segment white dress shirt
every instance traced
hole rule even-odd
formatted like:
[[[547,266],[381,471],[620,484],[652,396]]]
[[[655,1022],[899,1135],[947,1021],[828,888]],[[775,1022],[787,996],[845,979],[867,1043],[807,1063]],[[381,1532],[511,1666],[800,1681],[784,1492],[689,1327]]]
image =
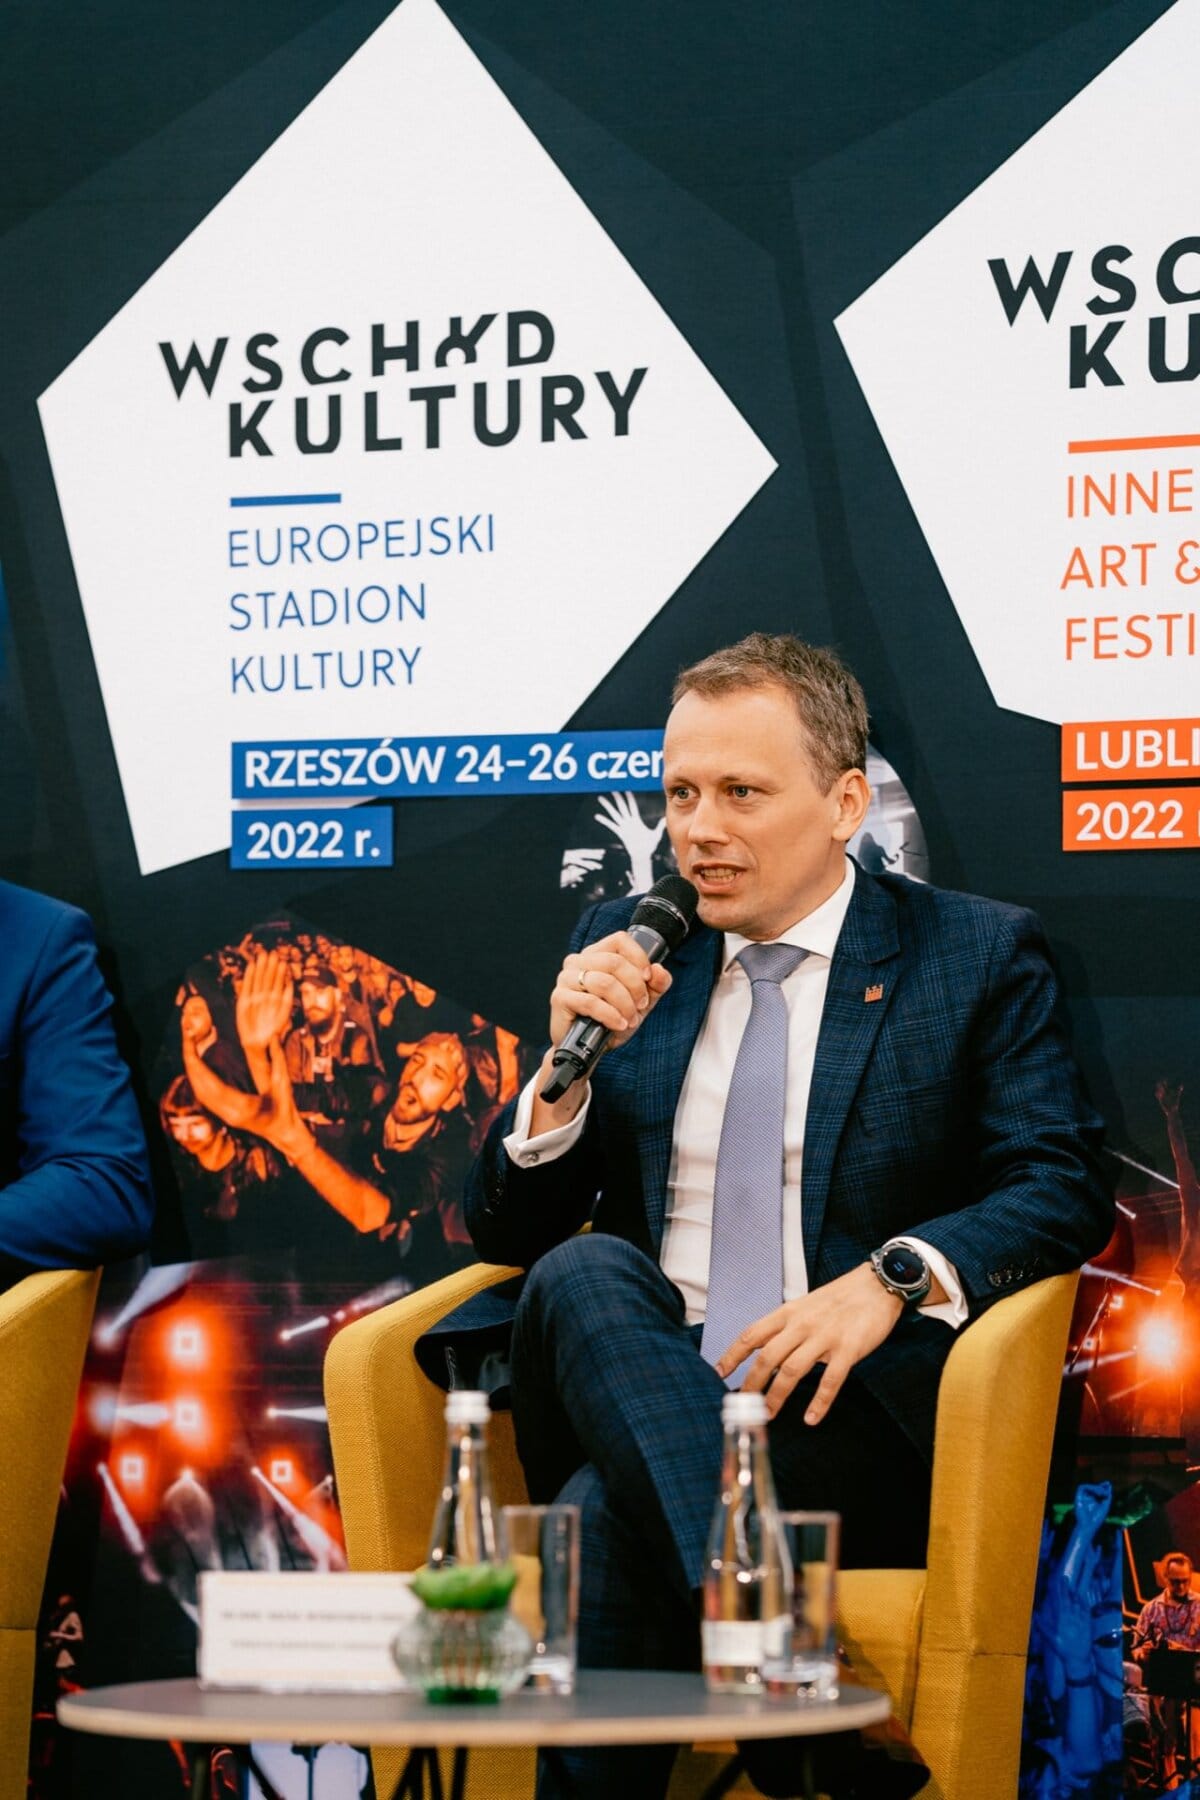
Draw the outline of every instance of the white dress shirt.
[[[712,1231],[713,1196],[719,1139],[733,1067],[751,1007],[751,982],[736,958],[751,940],[725,933],[722,967],[687,1069],[675,1117],[660,1261],[665,1273],[684,1295],[689,1324],[701,1323],[705,1316]],[[792,1300],[806,1293],[809,1285],[802,1231],[801,1192],[804,1134],[817,1043],[832,958],[853,893],[856,866],[847,858],[844,879],[831,897],[777,940],[806,949],[807,955],[781,985],[788,1008],[787,1094],[784,1127],[783,1253],[784,1300]],[[569,1124],[531,1139],[529,1133],[537,1076],[522,1093],[505,1149],[513,1163],[526,1168],[566,1153],[583,1131],[591,1094]],[[966,1301],[955,1271],[944,1255],[917,1238],[901,1238],[924,1257],[949,1299],[922,1309],[926,1314],[956,1327],[967,1320]]]

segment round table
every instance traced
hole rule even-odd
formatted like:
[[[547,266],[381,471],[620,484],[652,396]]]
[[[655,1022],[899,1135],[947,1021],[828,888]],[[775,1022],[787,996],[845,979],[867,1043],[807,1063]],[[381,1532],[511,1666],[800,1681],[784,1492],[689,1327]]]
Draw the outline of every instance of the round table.
[[[482,1747],[726,1742],[731,1738],[805,1737],[855,1730],[885,1720],[892,1709],[887,1694],[850,1685],[831,1703],[708,1693],[699,1674],[652,1671],[580,1671],[573,1696],[519,1693],[495,1705],[432,1704],[413,1694],[291,1694],[203,1689],[191,1678],[102,1687],[60,1698],[57,1717],[65,1727],[90,1734],[146,1740],[176,1740],[194,1746],[193,1800],[207,1795],[210,1746],[275,1741],[311,1746],[332,1742],[413,1749],[393,1796],[419,1796],[427,1777],[431,1800],[441,1800],[441,1782],[433,1747],[456,1747],[452,1800],[459,1800],[465,1783],[465,1751]]]

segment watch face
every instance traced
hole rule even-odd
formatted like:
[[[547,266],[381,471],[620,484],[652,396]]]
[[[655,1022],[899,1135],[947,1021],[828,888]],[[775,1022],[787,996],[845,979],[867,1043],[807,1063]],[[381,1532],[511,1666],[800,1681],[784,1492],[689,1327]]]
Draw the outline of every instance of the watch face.
[[[927,1271],[924,1261],[917,1253],[905,1246],[891,1246],[885,1250],[881,1260],[881,1269],[887,1279],[903,1287],[916,1287],[926,1279]]]

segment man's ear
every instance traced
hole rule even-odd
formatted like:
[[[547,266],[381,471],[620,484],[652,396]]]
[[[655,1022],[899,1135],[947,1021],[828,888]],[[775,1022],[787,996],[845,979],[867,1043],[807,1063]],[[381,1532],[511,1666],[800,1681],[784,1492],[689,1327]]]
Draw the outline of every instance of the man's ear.
[[[832,835],[835,842],[848,843],[862,826],[870,804],[871,789],[862,770],[854,769],[845,772],[837,778],[830,797],[836,801],[836,812]]]

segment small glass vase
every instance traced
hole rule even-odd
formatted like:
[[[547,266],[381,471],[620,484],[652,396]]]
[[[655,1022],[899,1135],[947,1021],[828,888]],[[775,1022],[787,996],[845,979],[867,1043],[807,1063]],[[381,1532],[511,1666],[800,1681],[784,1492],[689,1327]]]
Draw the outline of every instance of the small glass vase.
[[[392,1644],[392,1655],[405,1681],[434,1703],[466,1702],[492,1703],[522,1686],[535,1650],[531,1636],[508,1609],[474,1610],[427,1608],[402,1624]]]

